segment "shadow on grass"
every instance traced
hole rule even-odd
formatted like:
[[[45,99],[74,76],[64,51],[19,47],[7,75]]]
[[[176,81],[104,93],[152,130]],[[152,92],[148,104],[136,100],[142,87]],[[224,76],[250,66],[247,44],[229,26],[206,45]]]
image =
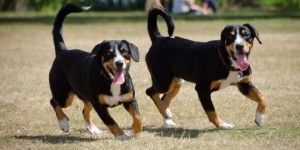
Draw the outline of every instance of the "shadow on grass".
[[[70,24],[80,24],[101,23],[108,24],[115,23],[119,23],[126,22],[130,23],[143,22],[147,22],[147,15],[143,12],[127,12],[123,14],[121,13],[112,12],[110,13],[89,13],[80,15],[76,14],[77,15],[71,15],[66,18],[66,22]],[[258,20],[273,19],[281,19],[285,18],[294,19],[300,19],[300,12],[261,12],[257,13],[253,12],[248,12],[242,13],[227,13],[211,16],[204,16],[182,15],[174,15],[174,19],[176,20],[195,21],[199,21],[203,20],[207,21],[222,20],[239,20],[243,19],[250,20],[254,19]],[[15,15],[17,16],[12,16],[0,15],[0,25],[3,24],[39,24],[52,25],[54,20],[55,14],[49,15],[38,14],[36,15],[32,15],[27,15],[21,16]]]
[[[18,136],[14,136],[15,139],[28,140],[39,142],[55,144],[66,143],[86,142],[92,142],[100,140],[98,138],[88,137],[83,137],[67,135],[36,135],[38,136],[31,135],[33,136],[27,135],[22,135]]]
[[[143,127],[143,131],[145,132],[149,132],[154,133],[157,135],[155,136],[167,137],[171,137],[179,139],[183,139],[198,138],[202,134],[214,132],[220,131],[220,130],[215,128],[213,129],[192,129],[176,128],[172,128],[154,127]]]

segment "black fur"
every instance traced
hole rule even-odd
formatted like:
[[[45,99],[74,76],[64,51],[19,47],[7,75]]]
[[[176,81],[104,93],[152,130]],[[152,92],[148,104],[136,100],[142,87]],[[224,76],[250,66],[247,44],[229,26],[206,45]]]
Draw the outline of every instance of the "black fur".
[[[197,91],[199,98],[204,109],[207,112],[215,111],[215,109],[211,99],[211,93],[219,88],[211,89],[212,82],[226,79],[231,71],[239,71],[245,77],[251,75],[251,67],[249,66],[247,70],[241,71],[233,66],[232,65],[236,59],[233,53],[228,53],[226,47],[233,43],[236,37],[231,36],[232,32],[236,33],[237,30],[243,30],[245,34],[244,40],[253,45],[253,39],[256,38],[261,43],[258,33],[254,27],[249,24],[241,25],[230,25],[225,27],[221,33],[221,40],[214,40],[206,42],[199,42],[179,37],[173,37],[174,25],[172,17],[165,9],[159,7],[155,7],[149,12],[148,19],[148,31],[152,44],[146,56],[146,63],[152,79],[152,86],[146,90],[147,95],[151,97],[157,93],[164,94],[168,92],[171,83],[174,78],[181,78],[185,80],[196,84],[195,90]],[[170,37],[165,37],[161,35],[157,27],[157,16],[162,16],[166,21]],[[238,85],[243,94],[249,94],[248,89],[253,87],[251,83],[240,83]],[[166,95],[162,95],[161,100],[164,100]],[[250,52],[246,55],[248,56]]]
[[[63,108],[66,107],[66,101],[70,92],[75,94],[82,100],[91,102],[99,116],[106,125],[117,124],[109,114],[107,108],[107,107],[112,107],[106,104],[100,104],[98,97],[101,94],[109,96],[113,96],[110,88],[113,81],[110,77],[108,72],[104,69],[103,63],[113,58],[115,55],[111,53],[108,57],[107,51],[114,49],[123,49],[121,56],[130,61],[130,57],[135,61],[139,61],[139,57],[138,48],[133,44],[125,40],[114,40],[104,41],[95,46],[91,53],[78,49],[68,50],[65,45],[62,35],[62,25],[65,17],[69,14],[75,12],[81,12],[87,10],[86,8],[71,4],[67,4],[66,6],[62,7],[58,13],[54,22],[53,33],[53,37],[55,48],[56,56],[49,74],[49,80],[53,98],[52,98],[50,102],[54,109],[58,106]],[[132,100],[124,102],[124,105],[127,110],[130,105],[134,107],[135,110],[138,114],[138,105],[136,101],[133,84],[129,72],[129,65],[126,69],[125,81],[121,86],[120,95],[132,92],[133,96]],[[118,103],[122,105],[122,102]]]

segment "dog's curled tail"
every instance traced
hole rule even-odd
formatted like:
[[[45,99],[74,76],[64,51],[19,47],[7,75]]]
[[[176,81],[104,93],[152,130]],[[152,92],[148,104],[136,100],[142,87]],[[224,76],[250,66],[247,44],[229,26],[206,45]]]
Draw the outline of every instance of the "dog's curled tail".
[[[62,30],[63,22],[66,16],[71,13],[76,13],[88,10],[91,8],[89,7],[82,7],[74,4],[68,3],[70,4],[67,4],[61,8],[56,16],[54,23],[52,32],[53,36],[54,43],[55,47],[55,51],[56,55],[60,55],[59,54],[62,50],[66,50],[67,49],[64,42],[62,35]]]
[[[148,14],[148,24],[147,26],[149,35],[152,42],[153,42],[158,38],[156,37],[161,37],[161,34],[158,28],[157,23],[157,17],[158,15],[162,17],[165,21],[167,25],[168,31],[169,36],[173,36],[173,32],[175,27],[172,16],[171,15],[167,10],[162,7],[154,5],[150,10]]]

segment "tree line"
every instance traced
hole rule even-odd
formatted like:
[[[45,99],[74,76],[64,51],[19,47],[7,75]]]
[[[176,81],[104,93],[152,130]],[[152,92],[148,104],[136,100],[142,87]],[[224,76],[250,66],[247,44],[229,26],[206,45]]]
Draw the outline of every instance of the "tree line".
[[[114,10],[121,10],[119,11],[126,10],[126,11],[133,10],[144,10],[145,0],[0,0],[0,8],[2,12],[11,11],[35,11],[39,12],[42,11],[51,12],[55,11],[65,4],[69,2],[87,6],[93,6],[93,10],[97,11]],[[216,0],[220,8],[227,9],[239,7],[238,8],[248,7],[253,8],[263,8],[286,9],[286,10],[293,9],[300,10],[300,0]],[[171,1],[173,0],[168,0]]]

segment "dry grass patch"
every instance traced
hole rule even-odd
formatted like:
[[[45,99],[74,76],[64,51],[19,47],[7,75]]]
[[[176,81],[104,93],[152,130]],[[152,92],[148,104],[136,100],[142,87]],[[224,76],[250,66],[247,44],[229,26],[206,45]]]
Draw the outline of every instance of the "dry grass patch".
[[[267,125],[263,127],[256,127],[254,120],[256,104],[242,96],[234,86],[213,94],[213,101],[221,117],[226,121],[236,125],[235,130],[215,130],[213,125],[208,120],[201,106],[194,89],[194,84],[186,82],[173,102],[171,107],[174,117],[174,121],[178,124],[178,128],[162,128],[162,119],[153,102],[146,96],[145,91],[151,82],[144,59],[146,53],[150,45],[150,41],[146,31],[146,22],[137,22],[82,24],[66,24],[64,28],[65,42],[69,48],[80,48],[89,51],[98,43],[105,39],[126,39],[137,45],[140,50],[141,62],[132,64],[131,73],[136,90],[137,97],[144,124],[144,131],[140,138],[122,142],[116,140],[93,111],[92,116],[95,123],[104,132],[100,137],[91,135],[84,129],[84,123],[81,113],[83,106],[79,100],[74,101],[73,106],[65,110],[70,119],[71,128],[69,133],[62,133],[58,128],[56,117],[49,103],[51,95],[48,83],[48,73],[54,57],[54,48],[51,33],[51,25],[20,24],[8,25],[0,24],[0,82],[0,149],[145,149],[261,149],[297,149],[300,145],[300,130],[299,126],[300,112],[300,92],[300,81],[299,77],[300,71],[300,52],[298,46],[300,34],[300,21],[287,19],[279,20],[269,20],[236,20],[194,21],[190,22],[182,20],[175,21],[176,25],[175,35],[179,35],[191,39],[205,41],[219,38],[220,32],[226,24],[239,24],[249,22],[256,26],[260,33],[263,46],[256,43],[250,59],[253,70],[253,82],[267,98],[269,103]],[[130,116],[126,111],[120,106],[109,110],[122,128],[129,131],[132,121]],[[164,24],[160,23],[161,27],[165,29]],[[292,30],[286,29],[288,25]]]

